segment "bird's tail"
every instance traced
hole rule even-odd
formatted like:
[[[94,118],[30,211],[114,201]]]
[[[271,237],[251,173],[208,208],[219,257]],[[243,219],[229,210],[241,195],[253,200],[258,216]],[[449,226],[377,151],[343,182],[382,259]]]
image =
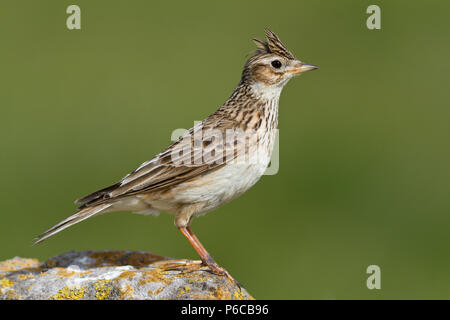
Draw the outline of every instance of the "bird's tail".
[[[79,222],[89,218],[100,214],[105,212],[112,204],[101,204],[96,206],[90,207],[86,207],[69,217],[60,222],[43,233],[34,239],[33,246],[43,241],[66,228],[67,228]]]

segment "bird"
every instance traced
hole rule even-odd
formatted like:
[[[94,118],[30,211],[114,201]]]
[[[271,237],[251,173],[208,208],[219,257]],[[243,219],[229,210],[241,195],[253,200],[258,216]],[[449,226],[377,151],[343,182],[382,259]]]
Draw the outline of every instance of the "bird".
[[[213,273],[235,281],[225,268],[219,266],[191,230],[191,223],[194,218],[212,211],[222,205],[242,195],[260,179],[269,165],[274,144],[278,121],[279,98],[283,88],[291,78],[319,67],[299,61],[287,48],[274,32],[265,29],[266,40],[252,38],[257,48],[245,62],[239,83],[224,104],[204,120],[196,123],[163,151],[142,164],[115,184],[92,193],[75,201],[79,205],[77,212],[47,230],[34,239],[34,244],[38,244],[59,232],[77,223],[92,217],[115,211],[130,211],[142,214],[157,214],[162,211],[173,215],[175,225],[187,239],[201,258],[201,263]]]

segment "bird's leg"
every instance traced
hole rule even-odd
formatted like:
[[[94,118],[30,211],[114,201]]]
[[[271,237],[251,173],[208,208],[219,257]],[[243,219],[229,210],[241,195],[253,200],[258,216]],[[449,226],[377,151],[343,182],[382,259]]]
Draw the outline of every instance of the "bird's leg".
[[[177,227],[189,241],[199,255],[203,263],[209,267],[212,272],[218,275],[226,276],[232,283],[237,284],[240,288],[240,284],[223,268],[218,265],[211,256],[206,250],[192,231],[189,227]]]

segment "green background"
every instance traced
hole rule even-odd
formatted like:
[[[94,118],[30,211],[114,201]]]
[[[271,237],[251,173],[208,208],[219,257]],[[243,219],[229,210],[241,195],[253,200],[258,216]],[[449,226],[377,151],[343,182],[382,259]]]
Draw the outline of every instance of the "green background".
[[[75,211],[73,200],[115,182],[168,145],[173,129],[190,127],[217,109],[229,96],[238,81],[247,56],[254,48],[251,37],[263,37],[263,28],[273,29],[297,57],[321,68],[293,80],[285,88],[280,99],[280,170],[275,176],[266,176],[242,197],[193,222],[193,229],[214,258],[259,299],[450,298],[450,247],[449,56],[449,1],[223,1],[172,1],[153,3],[146,1],[0,1],[0,135],[0,201],[1,205],[0,260],[18,256],[45,259],[69,250],[102,249],[146,250],[172,257],[198,259],[194,250],[173,225],[173,216],[163,214],[158,217],[113,213],[85,221],[64,231],[39,246],[30,247],[32,238]],[[66,27],[66,7],[72,3],[81,6],[82,30],[69,31]],[[380,4],[382,30],[366,29],[366,8],[371,4]],[[373,264],[381,267],[381,290],[366,289],[366,268]]]

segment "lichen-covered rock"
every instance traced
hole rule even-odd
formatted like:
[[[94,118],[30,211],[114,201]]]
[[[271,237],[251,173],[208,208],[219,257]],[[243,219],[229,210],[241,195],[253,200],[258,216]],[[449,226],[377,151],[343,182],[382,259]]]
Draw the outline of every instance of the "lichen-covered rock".
[[[213,274],[198,261],[184,260],[174,260],[147,252],[131,251],[85,251],[79,252],[71,251],[49,259],[42,264],[36,259],[26,259],[17,257],[0,263],[0,299],[54,299],[58,300],[67,299],[166,299],[253,299],[245,290],[230,282],[227,278]]]

